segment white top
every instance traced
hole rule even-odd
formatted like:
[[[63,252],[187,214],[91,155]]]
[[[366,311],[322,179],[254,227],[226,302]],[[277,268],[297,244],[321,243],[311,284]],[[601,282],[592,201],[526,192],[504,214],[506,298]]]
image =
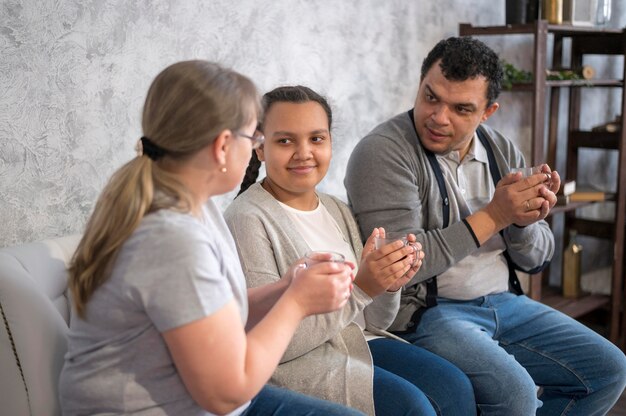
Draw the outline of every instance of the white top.
[[[451,299],[464,300],[474,299],[481,296],[508,291],[508,267],[503,252],[507,249],[502,236],[498,233],[485,242],[480,248],[437,277],[438,291],[438,296]],[[437,158],[449,190],[454,194],[454,198],[449,198],[452,204],[458,203],[458,207],[449,207],[461,213],[461,217],[465,218],[485,206],[491,199],[495,189],[489,170],[488,158],[486,150],[475,134],[470,149],[464,158],[460,160],[458,151],[452,151],[445,155],[438,155]]]
[[[295,225],[298,232],[313,251],[333,251],[344,255],[346,261],[352,262],[355,266],[354,273],[356,275],[359,263],[356,258],[349,242],[345,240],[340,228],[325,206],[321,202],[313,211],[304,211],[293,208],[279,201],[277,201],[287,214]],[[363,331],[365,327],[365,319],[362,311],[353,320]],[[364,331],[365,339],[369,340],[382,337],[373,335],[367,331]]]
[[[278,202],[296,226],[297,230],[310,248],[314,251],[333,251],[344,255],[345,259],[358,267],[358,262],[356,258],[349,242],[345,240],[339,226],[322,203],[318,201],[318,205],[313,211],[304,211],[293,208],[279,201]]]

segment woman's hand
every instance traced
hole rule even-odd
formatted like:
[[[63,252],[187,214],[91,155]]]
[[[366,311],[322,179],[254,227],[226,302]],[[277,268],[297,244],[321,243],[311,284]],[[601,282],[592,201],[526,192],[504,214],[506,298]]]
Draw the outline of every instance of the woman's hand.
[[[294,298],[305,316],[335,311],[343,307],[349,298],[352,290],[352,268],[350,263],[320,262],[306,267],[304,261],[300,260],[290,268],[293,276],[285,294]]]
[[[405,284],[414,275],[410,271],[419,269],[422,257],[418,257],[417,251],[418,247],[415,241],[415,236],[411,234],[413,243],[406,245],[399,240],[386,245],[378,249],[375,248],[375,240],[377,236],[385,237],[385,228],[375,228],[365,243],[359,268],[354,282],[370,297],[374,297],[388,290],[396,291]]]

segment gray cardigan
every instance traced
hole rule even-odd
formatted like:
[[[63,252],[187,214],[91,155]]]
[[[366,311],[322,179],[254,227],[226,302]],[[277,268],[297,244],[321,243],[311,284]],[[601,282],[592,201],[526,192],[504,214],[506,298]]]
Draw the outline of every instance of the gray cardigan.
[[[385,330],[393,321],[399,308],[400,292],[382,294],[373,300],[356,286],[346,306],[336,312],[308,317],[302,321],[271,380],[274,384],[328,400],[354,407],[370,415],[374,415],[373,392],[373,364],[367,343],[360,328],[352,320],[363,310],[367,329],[373,333],[390,336]],[[225,212],[224,216],[236,242],[243,270],[249,287],[256,287],[279,280],[294,262],[303,256],[310,249],[289,218],[274,198],[257,183],[235,199]],[[338,199],[324,194],[319,194],[319,199],[340,227],[345,239],[351,244],[357,259],[361,258],[362,244],[357,225],[348,207]]]
[[[450,210],[450,225],[443,229],[442,200],[434,173],[430,166],[409,115],[405,112],[379,125],[357,144],[348,163],[345,184],[350,204],[361,230],[368,230],[375,225],[384,227],[388,230],[415,233],[419,242],[423,245],[426,256],[419,271],[403,290],[399,315],[390,328],[395,331],[405,331],[414,312],[425,305],[424,300],[426,291],[424,281],[448,269],[478,248],[471,230],[463,221],[458,211]],[[523,270],[531,270],[550,260],[554,251],[553,234],[544,220],[522,228],[510,226],[504,230],[503,235],[511,260]],[[506,173],[513,167],[524,166],[523,154],[508,140],[496,131],[484,125],[480,125],[490,142],[500,172]],[[448,193],[451,198],[453,194],[448,188]]]

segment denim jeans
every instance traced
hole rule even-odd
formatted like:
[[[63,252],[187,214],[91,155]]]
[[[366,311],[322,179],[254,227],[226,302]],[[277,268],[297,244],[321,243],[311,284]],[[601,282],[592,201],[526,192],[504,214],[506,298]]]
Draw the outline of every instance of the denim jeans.
[[[364,414],[354,409],[348,408],[344,406],[289,390],[269,385],[266,385],[261,391],[251,402],[250,406],[243,412],[241,416],[347,416],[364,416]]]
[[[392,339],[381,338],[368,341],[375,366],[374,377],[374,398],[376,415],[428,415],[457,416],[471,416],[476,414],[476,404],[471,383],[467,376],[451,363],[422,348]]]
[[[586,416],[603,415],[615,404],[626,384],[626,357],[617,347],[582,324],[551,308],[524,296],[517,296],[511,293],[503,293],[478,298],[470,301],[457,301],[438,298],[438,306],[429,309],[424,313],[415,333],[404,336],[407,340],[445,358],[457,366],[468,375],[473,385],[477,403],[482,415],[522,416],[535,415],[577,415]],[[536,386],[542,387],[539,399],[536,393]]]

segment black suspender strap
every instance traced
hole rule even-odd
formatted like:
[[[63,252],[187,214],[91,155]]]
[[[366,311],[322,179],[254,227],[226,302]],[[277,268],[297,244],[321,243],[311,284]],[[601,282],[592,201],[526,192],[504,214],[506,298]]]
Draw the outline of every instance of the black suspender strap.
[[[443,222],[443,228],[448,227],[450,220],[450,207],[448,193],[442,171],[435,155],[427,149],[422,147],[425,154],[434,173],[442,200]],[[410,321],[407,325],[407,330],[394,332],[399,335],[411,333],[415,331],[423,313],[429,308],[437,305],[437,275],[425,281],[427,290],[426,297],[426,308],[418,308],[413,314]],[[482,125],[476,130],[478,138],[486,150],[488,158],[488,164],[490,173],[495,186],[500,181],[502,176],[498,167],[494,152],[487,135],[483,130]],[[508,265],[509,273],[509,285],[512,292],[519,295],[524,294],[516,274],[515,269],[521,269],[515,265],[506,249],[503,253]],[[408,111],[408,115],[412,122],[418,141],[416,145],[421,146],[415,124],[413,109]],[[528,273],[535,273],[543,269],[547,263],[530,271],[525,271]]]
[[[480,126],[477,130],[477,135],[483,146],[487,151],[489,170],[495,186],[501,180],[501,174],[498,167],[493,150],[486,135]],[[503,254],[507,262],[509,273],[509,285],[512,292],[518,295],[524,294],[515,270],[515,265],[506,249]],[[504,231],[499,231],[502,236]]]
[[[449,224],[449,216],[450,208],[448,195],[443,176],[441,173],[440,167],[435,155],[427,149],[424,149],[428,160],[435,174],[439,190],[442,198],[443,222],[443,228],[446,228]],[[434,276],[426,281],[426,285],[427,291],[425,300],[427,308],[437,305],[438,286],[437,285],[437,277]]]
[[[442,198],[443,222],[443,228],[445,228],[449,225],[450,211],[449,199],[444,179],[439,165],[435,155],[430,150],[423,148],[433,172],[434,171],[438,187]],[[438,292],[437,281],[437,276],[434,276],[426,280],[426,296],[425,300],[427,308],[432,307],[437,305],[437,296]],[[413,110],[412,109],[407,112],[410,118],[417,135],[418,135],[415,125]]]
[[[442,205],[443,217],[443,229],[449,225],[450,211],[449,198],[441,168],[435,156],[430,150],[423,148],[424,152],[435,175],[437,183],[443,203]],[[481,126],[476,130],[478,138],[483,146],[486,150],[488,158],[488,165],[492,179],[495,186],[499,182],[502,176],[498,167],[492,147],[486,135]],[[507,250],[503,253],[507,262],[509,273],[509,283],[511,291],[519,295],[523,294],[523,290],[515,271],[516,267]],[[426,297],[426,306],[431,307],[436,305],[437,289],[437,284],[436,275],[426,281],[426,286],[427,290]],[[412,108],[408,113],[417,136],[419,136],[415,127],[415,122]],[[542,266],[536,270],[542,269]]]
[[[442,198],[443,222],[443,227],[441,228],[445,228],[449,225],[450,209],[449,200],[444,178],[441,172],[440,167],[437,160],[435,155],[428,149],[424,148],[424,150],[430,165],[435,173],[436,179],[440,193]]]

